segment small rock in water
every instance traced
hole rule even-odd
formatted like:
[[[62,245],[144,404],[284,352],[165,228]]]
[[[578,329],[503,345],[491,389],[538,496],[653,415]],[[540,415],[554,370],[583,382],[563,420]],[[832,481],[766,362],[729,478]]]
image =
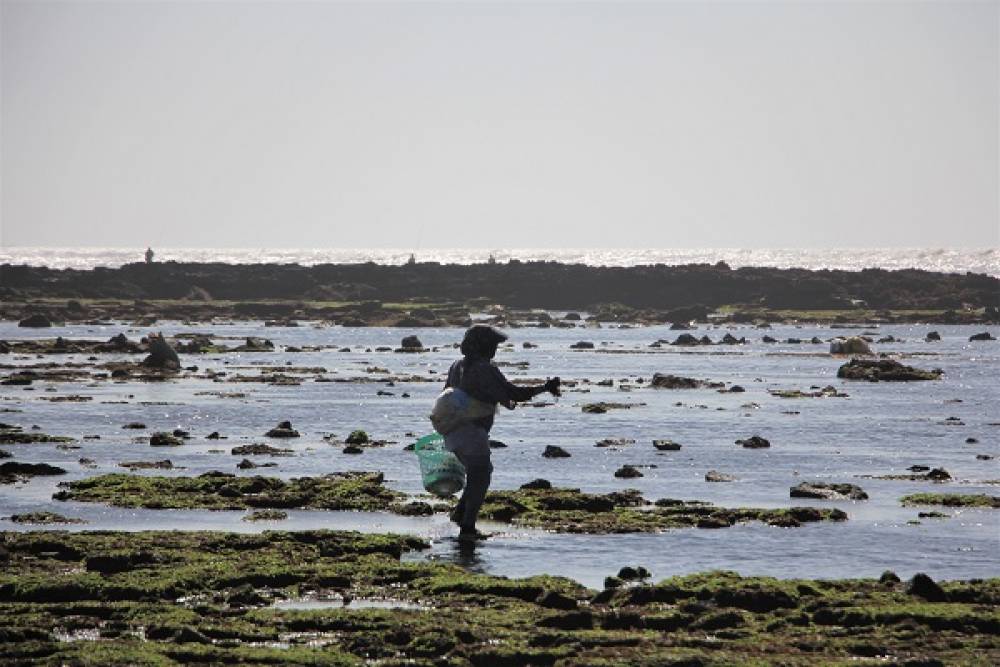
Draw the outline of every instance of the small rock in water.
[[[755,435],[745,439],[739,439],[735,441],[735,444],[741,445],[745,448],[750,448],[754,449],[759,448],[770,448],[770,443],[766,438]]]
[[[548,444],[542,454],[543,458],[562,458],[571,457],[570,453],[561,447]]]
[[[363,449],[357,445],[349,444],[343,448],[342,452],[345,454],[359,454],[363,453]]]
[[[286,438],[301,437],[297,430],[293,429],[290,421],[282,421],[274,428],[273,428],[266,433],[266,437],[279,438]]]
[[[984,341],[995,341],[996,339],[989,331],[976,334],[969,337],[969,342]]]
[[[657,450],[664,451],[678,451],[681,449],[681,445],[669,439],[659,439],[657,440],[653,440],[653,445]]]
[[[638,469],[631,465],[625,464],[614,473],[615,478],[634,478],[643,477],[643,474]]]
[[[734,476],[714,470],[709,470],[705,476],[705,481],[708,482],[718,483],[725,482],[731,482],[737,480]]]
[[[411,335],[403,338],[401,342],[401,349],[406,351],[421,350],[425,347],[416,335]]]
[[[131,422],[122,426],[123,429],[143,430],[147,428],[146,424],[139,422]]]
[[[570,345],[570,349],[594,349],[594,343],[587,341],[578,341],[578,342]]]
[[[822,499],[827,500],[868,500],[868,494],[858,486],[851,484],[813,483],[803,482],[790,488],[790,497]]]
[[[543,490],[552,488],[552,484],[547,480],[539,478],[521,485],[520,489],[531,490]]]
[[[184,443],[180,438],[170,433],[162,432],[158,432],[150,436],[149,442],[150,446],[158,447],[169,446],[180,446]]]
[[[940,334],[936,331],[932,331],[927,333],[925,340],[927,342],[933,342],[942,340]]]
[[[362,430],[353,430],[345,440],[345,443],[351,445],[360,445],[370,443],[370,438],[366,431]]]

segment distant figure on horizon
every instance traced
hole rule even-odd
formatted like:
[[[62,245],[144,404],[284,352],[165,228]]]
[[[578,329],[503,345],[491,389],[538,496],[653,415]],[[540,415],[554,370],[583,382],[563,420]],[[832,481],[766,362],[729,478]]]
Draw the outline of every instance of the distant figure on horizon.
[[[147,247],[144,255],[146,264],[152,263],[154,256],[154,252],[151,247]]]
[[[415,254],[411,253],[407,262],[408,265],[415,265],[416,263]]]

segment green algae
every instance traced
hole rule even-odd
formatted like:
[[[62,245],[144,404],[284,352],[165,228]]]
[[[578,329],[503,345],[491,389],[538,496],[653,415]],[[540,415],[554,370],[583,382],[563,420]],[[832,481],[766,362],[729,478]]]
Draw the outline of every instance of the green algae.
[[[596,592],[563,577],[543,576],[514,579],[471,573],[444,562],[399,562],[402,551],[428,546],[415,538],[327,531],[269,532],[257,535],[204,532],[83,532],[0,533],[0,663],[38,665],[177,664],[326,665],[531,665],[623,667],[627,665],[792,665],[889,663],[991,665],[1000,661],[1000,579],[922,584],[939,592],[934,603],[921,597],[917,586],[894,578],[829,581],[743,577],[733,572],[708,572]],[[315,591],[410,600],[434,609],[278,609],[271,602]]]
[[[806,522],[847,520],[847,515],[840,510],[797,507],[778,509],[724,508],[698,501],[679,501],[662,499],[653,504],[642,498],[638,491],[632,489],[600,495],[584,493],[577,489],[522,489],[515,491],[498,491],[487,494],[481,513],[485,518],[558,532],[575,533],[617,533],[656,532],[673,528],[695,527],[702,528],[722,528],[750,521],[757,521],[780,527],[796,527]]]
[[[242,477],[220,472],[209,472],[196,477],[139,476],[121,473],[108,474],[62,484],[63,489],[52,497],[57,500],[106,503],[114,506],[159,509],[206,509],[219,510],[253,508],[287,509],[294,508],[337,510],[385,510],[404,495],[384,487],[382,473],[341,473],[319,477],[307,477],[284,480],[278,478],[257,476]]]
[[[936,505],[952,507],[996,508],[1000,508],[1000,497],[983,494],[960,494],[938,493],[919,493],[903,496],[900,500],[904,506],[927,505]]]

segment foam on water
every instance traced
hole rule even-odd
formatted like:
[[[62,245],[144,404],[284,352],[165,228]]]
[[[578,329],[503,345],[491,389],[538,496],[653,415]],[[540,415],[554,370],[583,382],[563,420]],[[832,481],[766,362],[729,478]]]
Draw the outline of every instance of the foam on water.
[[[353,263],[404,264],[414,254],[417,261],[465,264],[486,262],[492,255],[499,263],[514,258],[524,261],[553,261],[601,266],[630,266],[652,264],[677,264],[726,262],[732,267],[758,266],[789,268],[860,270],[867,268],[899,269],[916,268],[932,271],[965,273],[970,272],[1000,276],[1000,248],[918,248],[742,249],[736,248],[662,249],[554,249],[532,248],[498,249],[440,248],[429,249],[379,248],[358,249],[318,248],[281,249],[156,248],[156,261],[169,261],[242,264],[257,263],[295,263],[307,266],[326,263]],[[97,267],[115,267],[142,260],[144,248],[70,248],[0,247],[0,263],[82,269]]]

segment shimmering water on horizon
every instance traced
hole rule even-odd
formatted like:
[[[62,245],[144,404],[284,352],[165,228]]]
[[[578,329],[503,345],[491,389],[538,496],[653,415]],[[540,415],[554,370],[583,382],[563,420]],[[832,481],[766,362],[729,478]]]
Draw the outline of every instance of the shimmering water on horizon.
[[[420,249],[388,248],[351,249],[323,248],[276,249],[154,248],[156,261],[245,264],[250,263],[294,263],[305,265],[328,263],[355,263],[404,264],[413,254],[418,262],[469,264],[486,262],[492,255],[499,263],[514,258],[524,261],[553,261],[600,266],[627,266],[657,264],[673,265],[724,261],[734,268],[753,266],[788,268],[859,270],[867,268],[900,269],[915,268],[938,272],[959,273],[969,272],[1000,276],[1000,248],[901,248],[759,249],[719,248],[685,249],[605,249],[572,248],[562,249],[516,248],[510,249],[424,248]],[[127,263],[143,261],[144,248],[81,248],[0,247],[0,263],[82,269],[97,267],[117,267]]]

